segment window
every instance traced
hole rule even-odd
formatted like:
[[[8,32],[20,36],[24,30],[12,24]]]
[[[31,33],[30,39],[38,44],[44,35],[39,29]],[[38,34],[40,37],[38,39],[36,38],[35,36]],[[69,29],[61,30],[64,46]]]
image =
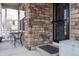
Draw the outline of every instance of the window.
[[[21,21],[20,19],[20,30],[22,30],[23,32],[24,28],[24,17]]]
[[[24,22],[25,12],[23,8],[20,8],[19,11],[19,30],[24,31]]]

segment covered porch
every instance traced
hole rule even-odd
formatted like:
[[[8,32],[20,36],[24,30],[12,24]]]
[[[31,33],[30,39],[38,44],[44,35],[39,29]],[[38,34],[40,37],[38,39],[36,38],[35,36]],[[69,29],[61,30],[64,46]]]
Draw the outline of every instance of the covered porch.
[[[36,3],[11,3],[13,4],[9,3],[4,3],[0,4],[0,13],[1,11],[0,18],[0,37],[2,37],[2,41],[0,43],[0,51],[1,51],[0,55],[7,55],[11,56],[20,55],[30,56],[32,55],[37,56],[35,55],[42,56],[52,56],[50,55],[55,56],[53,55],[57,56],[59,55],[60,41],[62,41],[69,40],[73,38],[74,39],[75,37],[75,39],[79,37],[78,34],[78,32],[73,31],[72,31],[74,27],[74,26],[76,27],[78,26],[76,25],[77,26],[73,25],[75,24],[75,20],[74,22],[71,22],[77,17],[72,14],[77,14],[74,12],[78,12],[77,4],[60,3],[45,3],[47,4],[38,3],[40,4]],[[20,40],[18,40],[16,41],[14,36],[9,33],[18,33],[16,32],[20,32],[22,33],[22,37],[20,36],[21,37],[22,45],[21,44]],[[76,9],[73,8],[77,7],[76,8]],[[16,36],[19,37],[19,35]],[[16,47],[15,45],[16,42]],[[71,20],[72,18],[72,21]]]

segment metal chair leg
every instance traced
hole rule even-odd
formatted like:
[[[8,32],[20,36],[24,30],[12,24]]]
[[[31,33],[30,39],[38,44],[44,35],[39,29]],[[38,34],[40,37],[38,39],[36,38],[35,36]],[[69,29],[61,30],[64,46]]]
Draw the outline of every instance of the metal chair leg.
[[[20,38],[21,45],[23,46],[22,41]]]
[[[14,39],[14,47],[16,47],[16,39]]]

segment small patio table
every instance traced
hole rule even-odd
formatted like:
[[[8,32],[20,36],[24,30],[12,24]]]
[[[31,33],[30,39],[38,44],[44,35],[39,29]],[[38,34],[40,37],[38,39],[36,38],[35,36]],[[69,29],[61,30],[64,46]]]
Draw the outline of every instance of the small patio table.
[[[14,38],[14,46],[16,46],[16,40],[19,39],[22,45],[22,38],[21,38],[23,33],[21,32],[12,32],[10,33]],[[20,35],[20,36],[19,37],[19,35]],[[17,36],[18,36],[18,37],[17,38]]]

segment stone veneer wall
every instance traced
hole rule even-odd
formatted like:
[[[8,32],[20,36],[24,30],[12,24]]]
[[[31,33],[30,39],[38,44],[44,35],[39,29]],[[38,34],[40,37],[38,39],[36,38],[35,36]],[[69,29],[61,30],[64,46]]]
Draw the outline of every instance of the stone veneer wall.
[[[24,4],[24,6],[26,13],[24,14],[26,14],[24,22],[25,24],[25,29],[24,36],[25,42],[25,46],[30,49],[36,49],[34,48],[40,44],[49,43],[51,43],[53,39],[53,31],[52,33],[53,29],[51,28],[53,28],[52,24],[53,16],[53,4],[47,4],[49,3],[43,4],[42,3],[36,4],[32,4],[28,3],[30,4]]]
[[[70,24],[71,28],[71,33],[70,34],[72,39],[72,37],[76,38],[74,37],[79,37],[79,4],[75,3],[71,4],[70,12],[71,11],[70,13],[71,17],[71,26]]]

